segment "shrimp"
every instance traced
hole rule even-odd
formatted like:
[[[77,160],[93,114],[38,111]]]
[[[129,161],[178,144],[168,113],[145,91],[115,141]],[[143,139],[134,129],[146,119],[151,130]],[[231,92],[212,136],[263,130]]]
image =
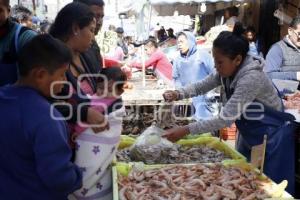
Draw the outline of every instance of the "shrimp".
[[[151,185],[164,188],[168,188],[167,184],[163,182],[155,180],[150,180],[149,183]]]
[[[241,199],[242,200],[252,200],[256,199],[256,195],[257,194],[253,193],[249,195],[248,196]]]
[[[198,185],[202,186],[203,190],[204,189],[206,188],[206,184],[200,179],[195,179],[191,181],[188,185],[195,185],[200,184]]]
[[[120,200],[127,200],[126,195],[125,197],[125,193],[128,188],[127,187],[123,187],[119,192],[119,196]]]
[[[144,172],[136,172],[132,174],[133,177],[136,181],[141,182],[143,179],[144,181],[145,175],[144,177]]]
[[[181,195],[182,194],[178,193],[174,196],[173,200],[180,200],[181,199]]]
[[[217,192],[216,192],[211,196],[212,195],[207,195],[207,194],[203,192],[201,195],[203,198],[203,199],[208,200],[217,200],[221,199],[221,197],[219,193]]]
[[[153,193],[152,195],[151,193],[151,197],[154,199],[152,200],[169,200],[167,199],[162,197],[157,194]]]
[[[229,190],[217,185],[215,185],[215,188],[225,197],[227,197],[231,199],[235,199],[237,198],[235,193],[233,191]]]

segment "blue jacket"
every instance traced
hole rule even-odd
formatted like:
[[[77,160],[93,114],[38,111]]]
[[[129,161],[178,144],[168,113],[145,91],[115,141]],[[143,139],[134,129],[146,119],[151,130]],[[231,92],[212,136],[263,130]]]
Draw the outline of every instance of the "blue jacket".
[[[0,199],[23,200],[56,200],[67,199],[67,195],[80,188],[82,183],[82,176],[79,168],[70,162],[71,156],[71,150],[68,143],[68,136],[66,126],[64,121],[54,120],[53,117],[62,117],[55,109],[51,111],[51,106],[45,98],[40,95],[34,90],[28,87],[10,86],[0,87],[0,108],[1,112],[0,123],[0,128],[1,132],[0,137]]]
[[[181,88],[193,83],[199,82],[205,78],[210,74],[214,72],[214,63],[211,55],[207,51],[197,49],[196,40],[195,36],[190,32],[184,32],[188,39],[189,43],[189,50],[187,55],[181,55],[173,61],[173,79],[175,83],[175,88]],[[193,98],[193,104],[196,110],[195,115],[196,119],[210,118],[212,115],[211,111],[208,108],[206,95],[201,95],[203,96],[198,96]]]

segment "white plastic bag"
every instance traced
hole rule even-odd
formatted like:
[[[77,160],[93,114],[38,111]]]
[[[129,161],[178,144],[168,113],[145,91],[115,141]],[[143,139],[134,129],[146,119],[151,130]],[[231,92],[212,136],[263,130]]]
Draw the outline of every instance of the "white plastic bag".
[[[174,148],[175,147],[173,143],[162,137],[164,130],[161,129],[155,126],[150,126],[152,127],[147,128],[137,139],[133,146],[132,146],[130,150],[130,154],[133,159],[137,161],[141,161],[147,164],[164,163],[163,158],[167,158],[167,156],[163,156],[169,154],[169,152],[173,150]]]
[[[111,166],[110,165],[115,155],[118,146],[120,141],[120,137],[122,128],[122,117],[124,116],[125,110],[124,105],[122,108],[108,115],[108,122],[111,129],[95,134],[91,128],[88,129],[78,136],[76,140],[76,150],[75,163],[82,169],[83,175],[83,184],[82,188],[76,191],[71,195],[70,195],[69,199],[82,199],[89,198],[87,199],[112,200]]]

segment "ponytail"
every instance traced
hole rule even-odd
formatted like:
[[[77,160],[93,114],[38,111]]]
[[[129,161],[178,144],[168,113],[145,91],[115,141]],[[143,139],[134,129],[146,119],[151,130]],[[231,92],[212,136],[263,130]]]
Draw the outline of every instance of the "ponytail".
[[[221,32],[218,37],[214,40],[213,44],[213,48],[216,48],[222,51],[222,53],[232,59],[234,59],[236,56],[241,55],[244,60],[249,50],[249,44],[247,40],[244,36],[245,30],[242,24],[243,23],[237,22],[234,27],[233,32],[225,31]]]

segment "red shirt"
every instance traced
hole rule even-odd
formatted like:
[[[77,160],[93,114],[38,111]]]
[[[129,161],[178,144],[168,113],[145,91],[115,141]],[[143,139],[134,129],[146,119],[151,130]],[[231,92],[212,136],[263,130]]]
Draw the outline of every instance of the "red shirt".
[[[172,80],[172,64],[171,64],[166,56],[161,50],[157,49],[150,57],[145,63],[145,67],[148,68],[152,66],[155,70],[160,71],[158,72],[167,78],[167,79]],[[140,63],[135,62],[131,64],[131,66],[140,69],[142,69],[142,64]]]

